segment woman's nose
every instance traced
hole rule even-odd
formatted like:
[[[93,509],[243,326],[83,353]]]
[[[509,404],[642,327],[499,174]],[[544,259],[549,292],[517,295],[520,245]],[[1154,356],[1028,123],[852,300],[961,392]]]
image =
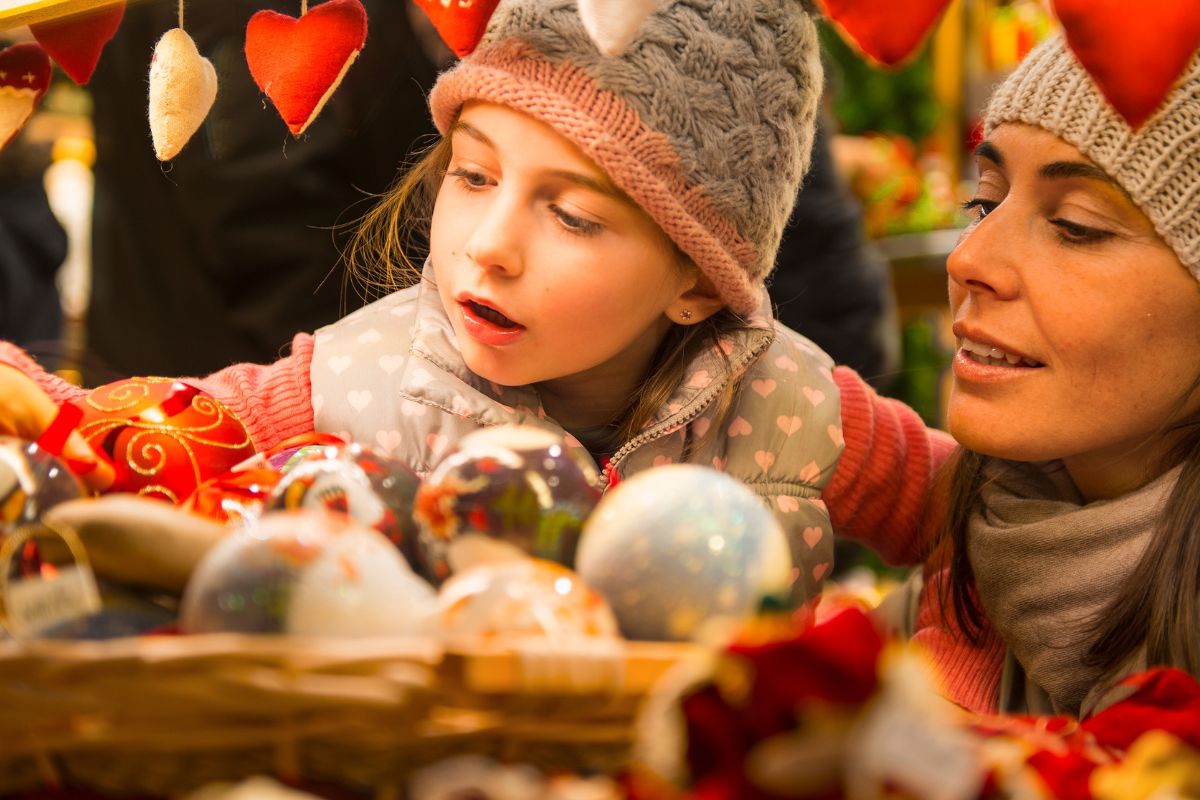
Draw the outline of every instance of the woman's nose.
[[[496,271],[511,276],[519,274],[523,270],[522,224],[520,217],[520,200],[502,189],[496,192],[490,202],[480,210],[465,246],[466,255],[479,267],[488,271]]]
[[[1019,232],[1005,220],[1002,203],[986,216],[965,231],[947,258],[947,269],[952,293],[956,289],[980,296],[989,296],[998,299],[1011,299],[1018,294],[1020,282],[1016,254],[1023,249],[1017,238]]]

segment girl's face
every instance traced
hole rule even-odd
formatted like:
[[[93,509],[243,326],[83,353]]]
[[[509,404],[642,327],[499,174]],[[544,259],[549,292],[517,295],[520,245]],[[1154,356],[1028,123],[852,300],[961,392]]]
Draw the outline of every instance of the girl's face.
[[[986,454],[1021,461],[1062,459],[1078,488],[1089,499],[1118,496],[1153,478],[1153,464],[1167,446],[1161,434],[1164,424],[1196,408],[1200,398],[1186,395],[1200,369],[1200,287],[1122,189],[1074,148],[1041,128],[1005,123],[977,151],[980,179],[975,198],[968,204],[975,216],[948,260],[949,292],[958,347],[953,363],[954,383],[949,405],[949,431],[966,447]]]
[[[546,125],[506,106],[468,102],[450,133],[452,153],[431,220],[431,261],[440,297],[468,366],[477,374],[500,385],[544,384],[563,394],[588,391],[631,393],[641,380],[659,342],[687,304],[686,295],[696,282],[662,230],[574,145]]]

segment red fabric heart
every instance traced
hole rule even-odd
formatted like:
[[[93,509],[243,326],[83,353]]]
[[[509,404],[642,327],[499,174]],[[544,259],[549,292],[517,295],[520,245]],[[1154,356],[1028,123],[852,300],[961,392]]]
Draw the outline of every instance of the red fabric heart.
[[[125,8],[125,0],[64,18],[32,24],[30,30],[36,40],[63,70],[78,84],[85,84],[90,80],[104,47],[114,36],[121,22]]]
[[[268,96],[293,134],[299,136],[317,116],[363,47],[367,34],[367,15],[359,0],[330,0],[310,9],[298,19],[269,10],[259,11],[251,17],[246,30],[245,53],[250,71],[259,88]]]
[[[442,39],[453,52],[460,57],[467,55],[475,49],[484,34],[490,18],[498,4],[498,0],[476,0],[472,2],[463,2],[459,0],[414,0],[430,20]]]
[[[900,4],[894,0],[818,0],[823,12],[833,23],[843,38],[877,63],[887,66],[897,66],[915,52],[950,2],[950,0],[909,0]]]
[[[1054,9],[1063,27],[1067,43],[1113,107],[1136,129],[1157,109],[1200,45],[1200,5],[1194,0],[1145,0],[1133,8],[1127,0],[1055,0]]]
[[[36,43],[27,42],[13,45],[0,51],[0,150],[13,139],[31,115],[49,86],[52,68],[49,57]]]

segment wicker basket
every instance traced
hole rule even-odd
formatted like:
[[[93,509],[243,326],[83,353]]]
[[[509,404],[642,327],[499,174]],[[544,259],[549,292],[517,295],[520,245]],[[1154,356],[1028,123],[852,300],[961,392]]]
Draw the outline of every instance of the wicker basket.
[[[320,639],[234,635],[184,637],[152,637],[95,642],[40,641],[0,645],[0,793],[63,785],[116,794],[177,794],[215,780],[232,780],[256,774],[376,791],[379,796],[394,796],[411,771],[453,754],[481,753],[550,768],[613,771],[627,763],[637,705],[666,670],[695,651],[690,645],[613,642],[566,649],[540,642],[445,652],[432,641]]]

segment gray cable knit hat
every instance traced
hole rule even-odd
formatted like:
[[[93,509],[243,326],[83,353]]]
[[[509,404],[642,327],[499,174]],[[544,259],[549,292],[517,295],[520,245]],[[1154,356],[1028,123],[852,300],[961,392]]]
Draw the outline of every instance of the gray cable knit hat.
[[[1117,181],[1152,222],[1156,230],[1195,277],[1200,280],[1200,50],[1195,55],[1158,110],[1136,131],[1109,105],[1059,34],[1038,45],[992,95],[983,123],[987,135],[1002,122],[1023,122],[1044,128],[1068,142]]]
[[[602,55],[586,32],[574,0],[501,0],[478,49],[440,77],[429,98],[435,124],[445,134],[466,100],[479,99],[509,105],[542,120],[580,147],[627,194],[644,209],[715,284],[726,304],[738,312],[750,312],[761,303],[762,282],[773,266],[781,236],[809,161],[822,76],[815,23],[799,0],[667,0],[646,19],[635,39],[619,57]]]

